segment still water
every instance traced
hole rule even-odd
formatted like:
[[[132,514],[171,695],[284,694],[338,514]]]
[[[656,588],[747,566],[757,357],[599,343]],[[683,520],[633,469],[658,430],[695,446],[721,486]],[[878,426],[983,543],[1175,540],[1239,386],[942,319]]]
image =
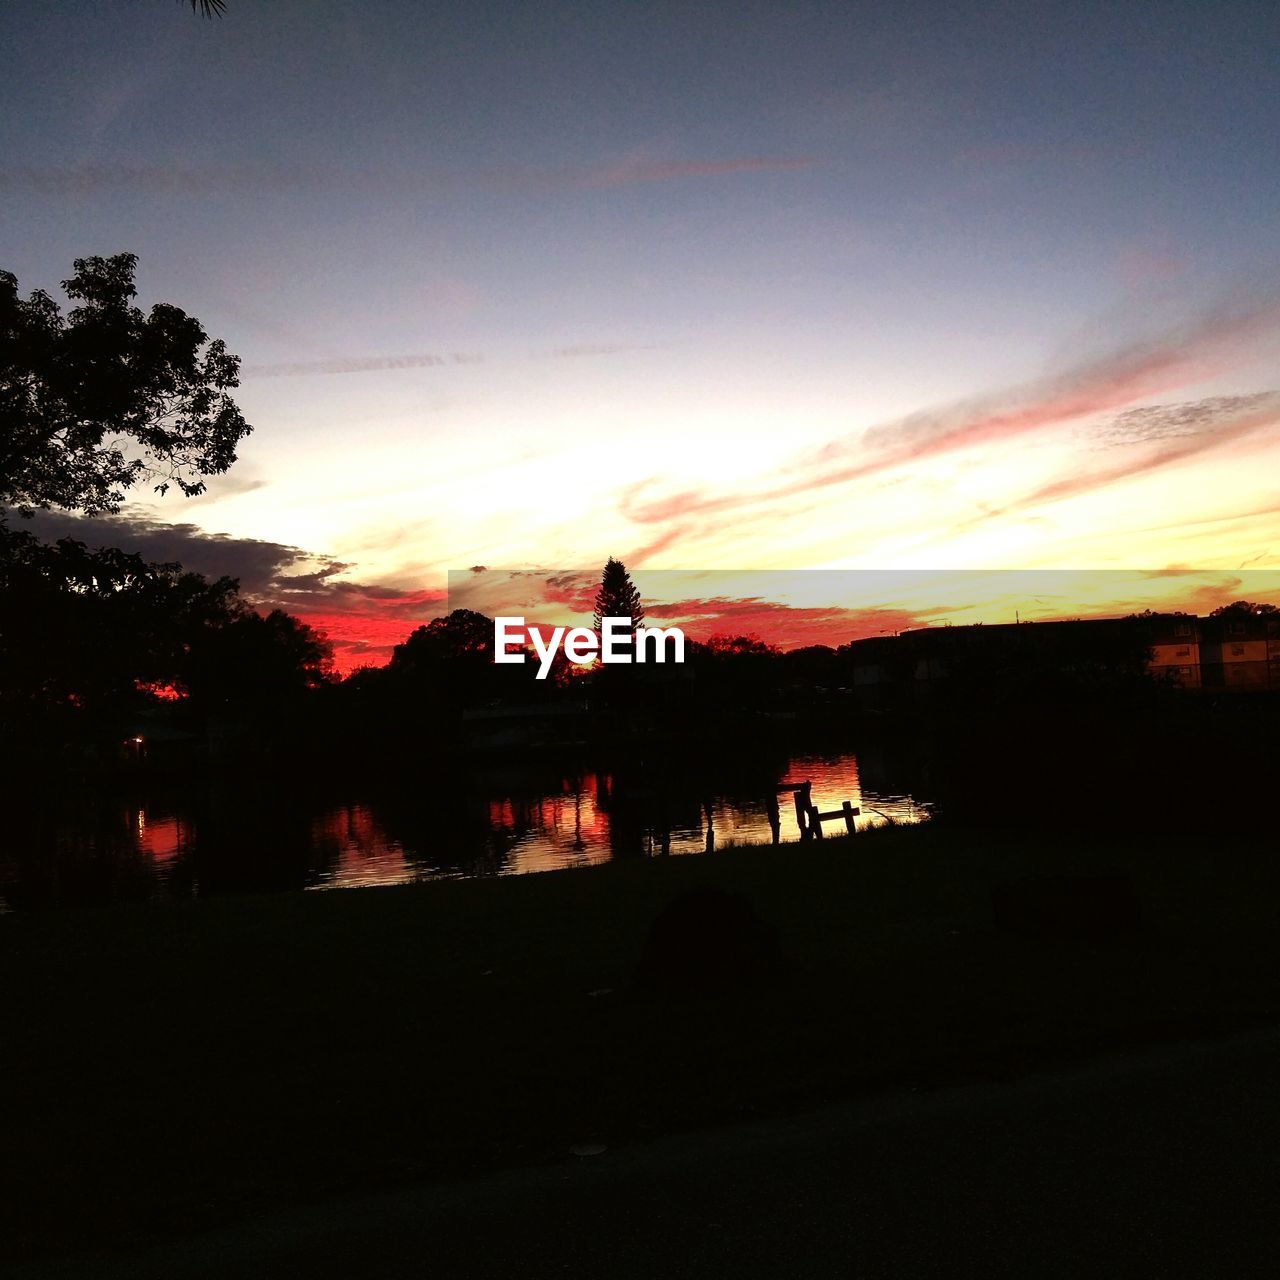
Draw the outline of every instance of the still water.
[[[141,792],[98,802],[77,812],[34,813],[11,829],[0,852],[0,911],[99,901],[187,897],[210,893],[324,889],[397,884],[427,879],[519,874],[600,863],[615,858],[690,854],[741,843],[770,841],[769,798],[780,783],[810,781],[813,801],[824,813],[852,801],[859,829],[889,821],[916,822],[930,817],[931,803],[915,789],[894,786],[884,759],[847,750],[838,754],[785,756],[757,768],[697,782],[584,769],[559,771],[469,770],[464,776],[399,779],[395,785],[300,790],[295,786],[216,784],[197,791]],[[799,838],[792,796],[784,791],[778,798],[783,843]],[[827,832],[844,831],[842,820],[826,823]]]

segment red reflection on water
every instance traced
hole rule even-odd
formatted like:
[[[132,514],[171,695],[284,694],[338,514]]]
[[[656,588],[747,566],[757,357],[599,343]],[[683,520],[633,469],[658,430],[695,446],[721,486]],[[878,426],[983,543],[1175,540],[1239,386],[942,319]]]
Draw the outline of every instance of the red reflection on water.
[[[187,834],[184,824],[177,818],[169,816],[152,816],[140,807],[133,816],[133,824],[138,849],[158,864],[167,863],[184,851],[187,843]]]
[[[555,791],[535,797],[505,797],[490,801],[488,808],[490,830],[504,838],[506,863],[502,869],[505,874],[521,874],[605,861],[610,857],[609,837],[610,820],[600,801],[601,789],[607,799],[609,780],[606,775],[589,774],[561,777]]]
[[[663,833],[655,824],[664,807],[642,789],[638,794],[606,773],[588,773],[560,777],[544,789],[490,794],[469,811],[482,820],[484,830],[478,840],[470,833],[472,861],[440,859],[451,838],[448,829],[424,822],[420,829],[421,846],[405,846],[389,834],[368,805],[358,804],[332,809],[312,820],[312,845],[320,855],[318,888],[395,884],[439,875],[518,874],[605,862],[612,858],[618,831],[639,850],[657,854],[663,845]],[[823,812],[837,811],[846,799],[862,811],[856,825],[861,829],[888,820],[912,822],[929,816],[928,806],[917,804],[910,795],[864,793],[856,757],[848,753],[829,757],[799,756],[790,760],[781,778],[794,782],[810,781],[812,802]],[[717,848],[750,842],[770,843],[768,804],[772,791],[768,787],[757,796],[686,798],[670,828],[668,846],[672,854],[698,854],[705,849],[709,817]],[[784,791],[778,797],[781,841],[793,842],[800,836],[791,796]],[[843,822],[831,821],[825,826],[828,835],[843,832]],[[452,796],[440,803],[458,804]]]
[[[417,869],[411,864],[399,842],[389,838],[368,805],[356,804],[332,810],[313,819],[311,829],[313,847],[327,852],[332,859],[332,865],[324,871],[320,887],[367,887],[408,882],[418,878]]]
[[[314,819],[312,823],[312,838],[320,842],[326,840],[363,852],[373,852],[382,842],[383,834],[367,805],[353,805],[331,811]]]
[[[179,701],[188,697],[186,691],[168,682],[147,682],[139,680],[135,682],[135,687],[139,692],[144,693],[159,701],[168,702]]]

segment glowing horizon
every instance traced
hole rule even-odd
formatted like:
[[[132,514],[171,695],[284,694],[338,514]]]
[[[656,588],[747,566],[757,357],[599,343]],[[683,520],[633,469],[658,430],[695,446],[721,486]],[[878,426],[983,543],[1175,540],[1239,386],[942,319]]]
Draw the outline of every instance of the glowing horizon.
[[[255,429],[234,468],[192,501],[137,492],[116,522],[45,516],[37,525],[240,577],[254,602],[290,609],[331,636],[342,668],[385,661],[395,643],[443,609],[451,568],[601,564],[613,554],[635,572],[707,565],[717,570],[1280,569],[1280,256],[1272,192],[1280,187],[1280,65],[1262,55],[1272,31],[1256,5],[1170,6],[1139,21],[1121,9],[1078,22],[1050,14],[921,4],[914,19],[848,9],[616,13],[597,24],[554,4],[536,21],[502,6],[436,14],[393,0],[371,17],[331,1],[238,7],[215,25],[154,5],[121,16],[75,0],[64,6],[10,7],[0,29],[27,56],[1,89],[0,265],[55,296],[75,257],[128,250],[139,254],[140,305],[167,300],[189,311],[244,360],[238,402]],[[263,75],[263,49],[279,50],[296,75]],[[821,630],[792,609],[783,636]],[[1124,601],[1087,597],[1079,608],[1123,612]]]

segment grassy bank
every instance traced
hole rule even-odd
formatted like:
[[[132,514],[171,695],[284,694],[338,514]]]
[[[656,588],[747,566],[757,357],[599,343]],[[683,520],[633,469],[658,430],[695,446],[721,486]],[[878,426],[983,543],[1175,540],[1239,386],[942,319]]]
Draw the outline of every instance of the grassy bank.
[[[1031,831],[993,838],[925,827],[884,830],[804,848],[750,849],[517,878],[328,893],[237,898],[0,917],[6,1031],[0,1056],[6,1124],[0,1231],[6,1251],[24,1254],[198,1228],[289,1198],[563,1156],[574,1142],[621,1143],[666,1129],[723,1122],[871,1088],[1022,1070],[1040,1060],[1137,1040],[1206,1033],[1272,1017],[1280,1010],[1280,941],[1272,919],[1280,876],[1267,843],[1061,837]],[[670,999],[633,995],[628,988],[651,919],[676,892],[706,882],[744,893],[779,933],[787,967],[783,982],[730,997]],[[1100,866],[1129,868],[1143,900],[1143,930],[1127,940],[1055,942],[1006,936],[992,928],[990,887],[1020,872]]]

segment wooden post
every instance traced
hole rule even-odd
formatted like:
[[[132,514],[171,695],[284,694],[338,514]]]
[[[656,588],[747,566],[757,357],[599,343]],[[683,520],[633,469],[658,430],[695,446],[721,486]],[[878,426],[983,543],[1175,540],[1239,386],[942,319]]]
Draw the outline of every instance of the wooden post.
[[[766,804],[768,821],[770,826],[772,837],[772,845],[777,846],[780,842],[780,814],[776,794],[772,794],[768,798]]]
[[[812,836],[807,824],[808,815],[810,808],[810,795],[811,783],[807,781],[798,786],[793,793],[797,821],[801,839],[806,840]]]
[[[822,825],[823,821],[843,818],[847,831],[852,835],[855,831],[854,817],[860,813],[860,809],[852,806],[850,801],[845,800],[842,805],[841,809],[827,812],[820,812],[816,806],[810,806],[808,813],[808,822],[809,828],[814,836],[819,839],[823,838]]]

